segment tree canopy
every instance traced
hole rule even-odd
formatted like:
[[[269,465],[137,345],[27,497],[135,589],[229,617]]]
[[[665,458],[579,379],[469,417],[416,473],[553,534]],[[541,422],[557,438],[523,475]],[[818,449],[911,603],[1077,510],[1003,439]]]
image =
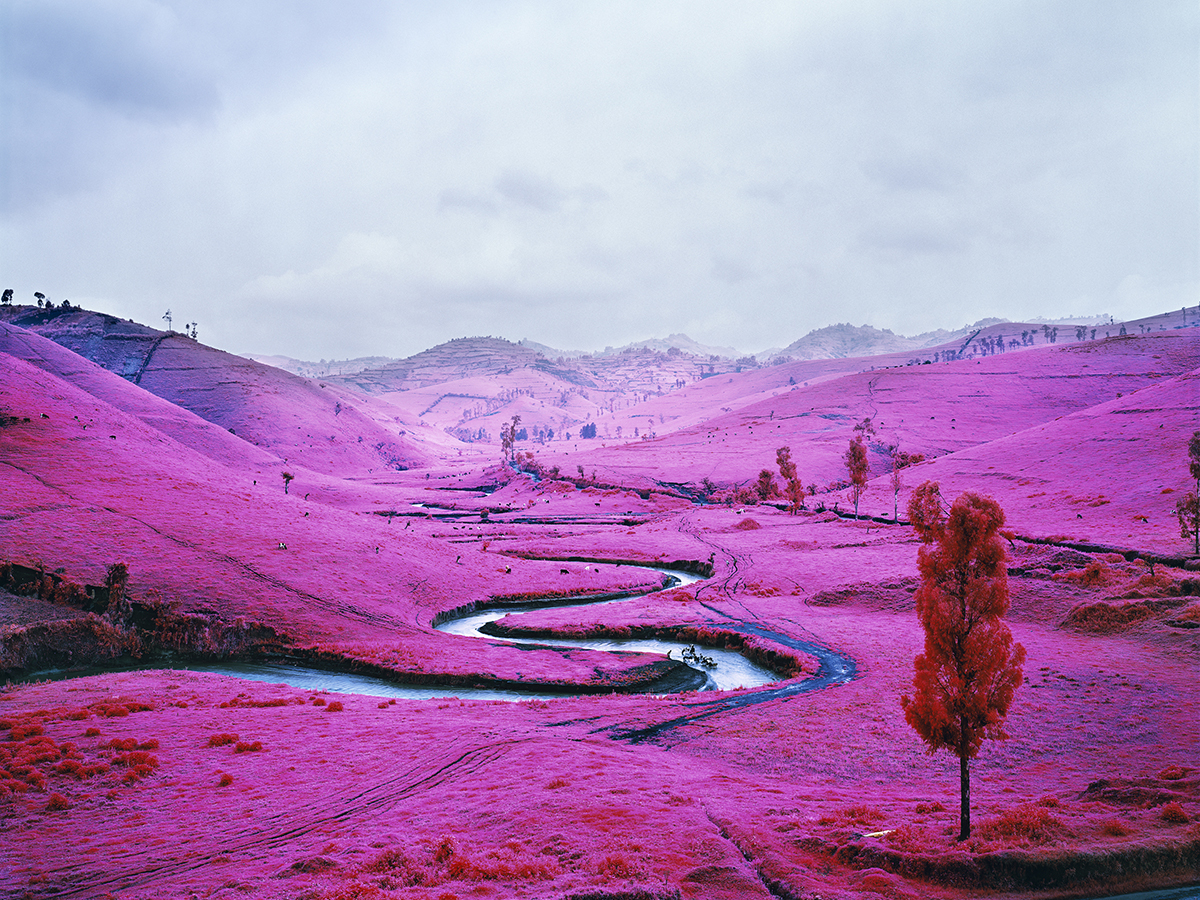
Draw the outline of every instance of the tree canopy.
[[[946,513],[937,483],[925,482],[913,493],[907,513],[922,542],[917,556],[921,582],[915,596],[917,614],[925,632],[924,650],[914,662],[913,695],[901,698],[906,719],[933,752],[946,748],[960,757],[960,841],[970,836],[969,759],[977,756],[984,739],[1004,739],[1003,723],[1021,680],[1025,649],[1016,643],[1002,618],[1010,606],[1005,552],[1000,533],[1005,518],[997,501],[971,492],[962,493]]]

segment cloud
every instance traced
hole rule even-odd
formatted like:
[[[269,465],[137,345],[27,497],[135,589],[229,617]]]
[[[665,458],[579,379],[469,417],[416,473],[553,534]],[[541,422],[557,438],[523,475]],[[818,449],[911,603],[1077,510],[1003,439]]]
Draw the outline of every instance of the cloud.
[[[135,3],[99,2],[83,4],[43,0],[18,2],[6,6],[3,76],[134,117],[178,119],[212,111],[218,99],[211,71],[189,42],[177,19],[168,9],[146,2]]]
[[[18,292],[87,297],[152,323],[169,304],[224,347],[330,358],[351,353],[408,353],[461,334],[496,333],[584,349],[685,330],[698,340],[750,350],[788,343],[814,327],[853,319],[908,334],[983,316],[1052,315],[1057,305],[1142,312],[1200,284],[1197,122],[1200,13],[1189,3],[1074,5],[1011,0],[970,8],[929,0],[909,4],[757,2],[744,8],[716,2],[568,4],[519,3],[356,4],[354,16],[331,4],[48,0],[14,4],[23,50],[8,62],[0,92],[11,128],[0,134],[0,269]],[[58,46],[75,48],[56,70],[38,64]]]
[[[566,196],[565,192],[550,179],[525,172],[512,171],[503,173],[496,181],[496,190],[505,199],[515,204],[546,212],[554,212],[560,209]]]

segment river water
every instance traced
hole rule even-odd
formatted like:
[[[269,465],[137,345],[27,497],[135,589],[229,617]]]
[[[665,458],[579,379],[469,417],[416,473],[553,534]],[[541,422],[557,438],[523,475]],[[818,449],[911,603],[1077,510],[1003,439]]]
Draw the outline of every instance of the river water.
[[[370,676],[343,673],[283,663],[263,662],[166,662],[162,660],[139,665],[37,673],[33,678],[53,680],[122,669],[169,669],[213,673],[253,681],[283,684],[302,690],[360,694],[385,698],[418,699],[457,698],[508,701],[559,698],[570,694],[533,690],[523,691],[495,688],[466,688],[404,684]],[[621,603],[634,597],[596,601],[574,601],[550,604],[544,603],[485,610],[449,620],[437,626],[438,630],[465,638],[523,644],[535,644],[583,648],[607,652],[639,652],[682,659],[686,643],[659,639],[629,640],[526,638],[498,637],[482,633],[479,628],[490,622],[549,606],[583,608]],[[708,675],[704,690],[726,690],[763,686],[779,680],[777,675],[752,663],[737,652],[697,647],[697,651],[715,662],[716,668],[692,666]],[[700,576],[649,566],[642,566],[672,579],[678,584],[690,584],[702,580]]]

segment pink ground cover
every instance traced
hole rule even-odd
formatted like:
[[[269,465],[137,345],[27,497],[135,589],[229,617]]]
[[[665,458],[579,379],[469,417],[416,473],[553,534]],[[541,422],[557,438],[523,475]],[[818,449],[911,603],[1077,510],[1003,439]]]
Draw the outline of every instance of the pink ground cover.
[[[1188,882],[1200,857],[1200,714],[1194,688],[1200,634],[1195,572],[1065,545],[1090,540],[1168,556],[1188,553],[1166,513],[1187,485],[1185,443],[1195,415],[1196,338],[1171,334],[856,375],[809,386],[664,439],[538,458],[589,478],[583,486],[504,473],[474,447],[413,471],[336,473],[292,464],[87,363],[43,345],[0,357],[0,559],[99,585],[110,562],[128,562],[132,598],[226,627],[270,626],[286,647],[419,678],[619,686],[644,674],[644,660],[461,639],[430,627],[438,612],[515,597],[586,594],[655,586],[658,576],[614,561],[712,563],[708,580],[605,607],[540,610],[524,622],[561,630],[750,626],[836,650],[854,662],[853,680],[815,691],[650,696],[613,693],[523,702],[401,701],[311,691],[159,669],[6,687],[0,702],[0,895],[22,897],[600,897],[962,897],[1098,895]],[[973,838],[957,844],[957,759],[928,754],[900,709],[923,638],[913,610],[917,544],[911,528],[812,511],[793,516],[770,505],[696,506],[677,487],[710,474],[751,479],[786,442],[803,468],[833,478],[852,423],[873,409],[881,424],[929,414],[901,434],[902,446],[937,456],[908,473],[907,488],[935,476],[949,496],[966,487],[994,493],[1010,513],[1011,629],[1029,654],[1003,742],[988,743],[972,766]],[[69,608],[1,594],[0,640]],[[868,512],[890,512],[890,490],[878,476],[868,492]],[[798,687],[819,667],[812,656],[782,685]],[[297,394],[295,416],[308,416],[308,394]],[[285,495],[281,471],[297,475]]]

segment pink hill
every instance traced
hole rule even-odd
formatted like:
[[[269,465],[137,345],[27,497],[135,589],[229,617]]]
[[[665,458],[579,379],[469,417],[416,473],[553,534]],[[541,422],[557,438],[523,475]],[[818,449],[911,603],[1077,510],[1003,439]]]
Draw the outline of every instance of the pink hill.
[[[1067,898],[1195,885],[1200,856],[1200,742],[1193,662],[1200,651],[1200,566],[1170,515],[1190,480],[1186,442],[1197,426],[1200,332],[1195,327],[1074,341],[984,353],[960,342],[927,366],[906,351],[886,357],[805,361],[661,381],[679,355],[631,352],[590,370],[597,393],[553,394],[563,375],[536,364],[486,372],[442,349],[370,391],[300,378],[169,335],[83,312],[14,308],[0,328],[0,671],[29,679],[0,689],[0,895],[17,897],[510,898]],[[898,508],[920,481],[993,495],[1007,512],[1008,623],[1028,654],[1004,731],[971,762],[973,833],[957,842],[958,759],[928,752],[901,710],[924,639],[914,608],[919,540],[906,523],[892,524],[889,444],[927,457],[906,471]],[[725,648],[773,669],[775,683],[733,691],[669,692],[694,670],[675,658],[453,636],[433,627],[455,610],[627,593],[619,603],[546,607],[500,620],[500,632],[550,637],[675,638],[701,654]],[[543,689],[527,701],[391,699],[179,670],[181,660],[295,660],[328,670],[429,684]],[[798,516],[742,491],[786,444],[814,495]],[[848,519],[843,453],[867,417],[872,479],[858,520]],[[515,465],[493,440],[511,415],[556,431],[548,443],[518,442]],[[628,563],[676,565],[705,577],[664,591],[660,574]],[[99,674],[38,682],[49,668],[100,663]],[[129,565],[125,596],[100,588],[115,562]],[[478,420],[493,439],[462,442],[446,432]],[[978,344],[1020,332],[1004,322],[968,336]],[[601,437],[576,439],[589,414]],[[114,671],[132,658],[157,669]]]

